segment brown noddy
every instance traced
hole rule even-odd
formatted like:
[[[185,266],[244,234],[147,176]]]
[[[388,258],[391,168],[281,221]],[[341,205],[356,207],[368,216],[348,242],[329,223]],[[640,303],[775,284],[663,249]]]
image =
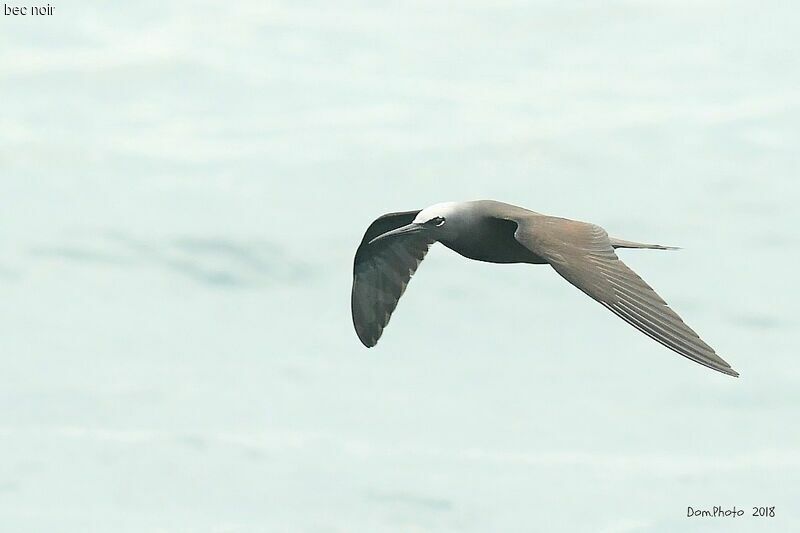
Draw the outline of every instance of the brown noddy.
[[[369,226],[355,255],[351,301],[352,318],[358,337],[365,346],[372,347],[377,343],[411,277],[433,243],[439,242],[468,259],[494,263],[549,264],[565,279],[638,330],[670,349],[704,366],[735,377],[740,375],[691,329],[648,284],[618,258],[615,248],[672,249],[666,246],[646,244],[609,237],[604,229],[594,224],[540,214],[517,206],[489,200],[437,204],[422,210],[391,213],[381,216]]]

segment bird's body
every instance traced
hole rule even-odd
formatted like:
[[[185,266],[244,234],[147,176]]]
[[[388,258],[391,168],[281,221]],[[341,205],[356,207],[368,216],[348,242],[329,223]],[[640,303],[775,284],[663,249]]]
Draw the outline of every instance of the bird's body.
[[[618,248],[670,249],[668,247],[610,238],[602,228],[593,224],[544,215],[519,207],[491,200],[437,204],[424,210],[385,214],[370,225],[356,253],[351,303],[354,326],[361,341],[369,348],[376,344],[408,282],[432,243],[439,242],[466,258],[491,263],[512,263],[549,264],[563,277],[633,326],[660,343],[694,361],[729,375],[739,375],[691,330],[643,280],[618,259],[614,251]]]
[[[456,211],[462,215],[456,220],[459,224],[459,232],[444,236],[438,240],[445,246],[467,258],[490,263],[523,263],[542,264],[547,262],[519,243],[514,236],[517,226],[512,220],[490,216],[493,207],[510,206],[496,202],[484,200],[459,204],[460,210],[453,210],[449,204],[444,204],[443,212]],[[538,214],[517,207],[521,216]]]

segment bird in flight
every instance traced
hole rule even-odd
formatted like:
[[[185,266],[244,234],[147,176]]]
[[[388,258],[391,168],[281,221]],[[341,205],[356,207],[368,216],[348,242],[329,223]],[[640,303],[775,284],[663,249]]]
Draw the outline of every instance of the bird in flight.
[[[549,264],[558,274],[632,326],[673,351],[704,366],[735,377],[740,375],[671,310],[660,296],[615,254],[616,248],[630,248],[667,250],[671,247],[610,238],[604,229],[594,224],[540,214],[517,206],[490,200],[440,203],[421,210],[391,213],[379,217],[368,228],[355,254],[351,300],[352,319],[359,339],[367,348],[376,345],[409,281],[432,244],[438,242],[469,259],[493,263]]]

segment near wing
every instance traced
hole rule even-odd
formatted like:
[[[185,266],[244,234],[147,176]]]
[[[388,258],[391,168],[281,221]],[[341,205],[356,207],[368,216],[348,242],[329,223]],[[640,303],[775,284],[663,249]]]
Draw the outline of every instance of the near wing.
[[[520,243],[547,261],[560,275],[634,327],[670,349],[698,363],[731,376],[738,376],[737,372],[725,361],[673,312],[651,287],[617,257],[606,231],[596,225],[549,216],[531,216],[514,220],[519,226],[514,236]]]
[[[386,232],[411,223],[419,211],[384,214],[369,226],[355,255],[351,301],[352,318],[358,337],[365,346],[372,347],[377,343],[411,277],[426,254],[430,245],[435,241],[425,236],[424,232],[394,236],[369,244],[372,239]]]

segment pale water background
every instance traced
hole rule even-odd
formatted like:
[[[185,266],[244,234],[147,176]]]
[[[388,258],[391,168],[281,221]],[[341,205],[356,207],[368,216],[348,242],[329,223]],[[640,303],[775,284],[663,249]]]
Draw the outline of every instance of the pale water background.
[[[621,1],[598,3],[487,1],[454,2],[56,2],[52,18],[3,17],[0,24],[0,526],[2,532],[485,532],[800,531],[800,363],[797,359],[798,175],[800,128],[800,8],[792,2]],[[480,198],[510,201],[535,210],[599,223],[618,237],[684,246],[681,252],[626,251],[621,253],[743,376],[737,380],[692,364],[636,332],[544,267],[470,263],[438,246],[421,267],[377,349],[365,350],[353,333],[348,310],[352,254],[370,220],[387,211],[419,208],[438,201]],[[689,506],[745,508],[738,520],[685,518]],[[750,518],[755,505],[776,506],[776,519]]]

